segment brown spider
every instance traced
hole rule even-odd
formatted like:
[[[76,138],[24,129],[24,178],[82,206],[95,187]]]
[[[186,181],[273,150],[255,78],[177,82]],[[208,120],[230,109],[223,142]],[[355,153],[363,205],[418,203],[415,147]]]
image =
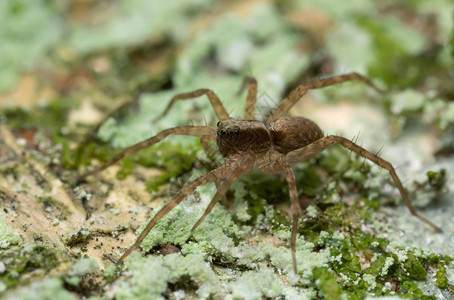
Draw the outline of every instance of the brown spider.
[[[314,81],[300,85],[285,98],[271,115],[266,124],[254,120],[254,115],[257,91],[257,83],[255,79],[249,77],[244,80],[240,91],[249,83],[244,120],[236,120],[231,118],[215,93],[208,89],[201,89],[188,93],[179,94],[173,97],[166,109],[159,118],[167,114],[174,103],[179,100],[194,98],[203,95],[207,96],[219,120],[217,124],[217,132],[214,128],[207,126],[180,126],[164,130],[152,137],[136,144],[126,149],[99,167],[79,177],[79,181],[84,179],[105,169],[127,155],[158,142],[170,135],[186,135],[200,137],[203,147],[209,148],[207,141],[216,141],[218,147],[225,160],[222,165],[190,182],[168,203],[158,211],[139,236],[134,244],[120,257],[119,262],[123,261],[143,240],[156,223],[198,187],[211,182],[216,182],[217,191],[204,213],[193,227],[192,231],[196,229],[213,208],[219,199],[239,176],[250,172],[255,164],[263,172],[271,174],[285,172],[288,185],[293,215],[291,242],[292,257],[295,274],[297,270],[295,245],[299,215],[301,211],[298,200],[295,178],[291,165],[307,159],[321,152],[329,146],[335,144],[339,144],[388,170],[409,210],[415,216],[441,233],[441,229],[417,213],[413,207],[392,165],[387,161],[359,146],[353,142],[343,137],[334,135],[324,136],[322,130],[314,122],[302,117],[283,117],[293,105],[306,94],[308,90],[321,88],[347,81],[356,80],[362,81],[376,90],[382,92],[368,78],[356,73],[348,74]]]

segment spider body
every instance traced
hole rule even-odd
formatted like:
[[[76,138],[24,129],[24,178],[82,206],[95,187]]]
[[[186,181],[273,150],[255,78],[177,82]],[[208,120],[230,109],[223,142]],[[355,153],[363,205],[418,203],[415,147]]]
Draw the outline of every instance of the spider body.
[[[253,120],[236,120],[231,118],[217,122],[216,142],[219,150],[225,159],[231,159],[241,157],[241,153],[249,153],[253,154],[255,163],[259,169],[265,173],[277,173],[284,172],[283,163],[285,160],[285,155],[292,151],[303,147],[323,137],[323,133],[317,124],[310,120],[302,117],[283,117],[267,125],[261,122]]]
[[[244,120],[236,120],[231,118],[215,93],[208,89],[200,89],[193,92],[175,95],[164,112],[159,118],[165,115],[176,101],[193,98],[203,95],[207,96],[219,120],[216,130],[209,126],[180,126],[167,129],[148,139],[138,143],[126,149],[99,167],[79,177],[79,181],[83,180],[88,176],[98,173],[118,161],[124,156],[156,143],[171,135],[187,135],[200,138],[201,143],[206,149],[210,148],[207,141],[215,141],[224,159],[223,164],[207,173],[200,176],[183,187],[181,191],[155,214],[132,246],[119,258],[120,263],[140,244],[156,223],[182,201],[199,186],[212,182],[216,183],[217,191],[204,213],[192,228],[194,231],[211,211],[219,199],[239,176],[250,172],[254,165],[266,173],[285,173],[292,207],[292,231],[290,241],[294,271],[297,272],[295,249],[299,215],[301,211],[298,200],[295,176],[290,166],[316,155],[332,145],[337,144],[358,154],[387,170],[394,182],[411,213],[437,231],[441,229],[417,213],[413,207],[391,163],[372,153],[344,137],[331,135],[324,136],[322,131],[314,122],[302,117],[285,117],[292,106],[310,89],[316,89],[352,80],[361,80],[376,90],[382,92],[369,79],[356,73],[342,75],[306,83],[299,86],[285,98],[273,112],[266,123],[259,122],[254,120],[254,115],[257,91],[257,82],[252,78],[246,78],[242,85],[249,84]]]

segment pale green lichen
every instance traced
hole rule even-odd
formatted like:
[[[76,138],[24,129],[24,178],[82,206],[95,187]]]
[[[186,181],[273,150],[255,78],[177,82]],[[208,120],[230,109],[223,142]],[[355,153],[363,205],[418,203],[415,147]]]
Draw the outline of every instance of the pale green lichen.
[[[313,205],[309,205],[306,209],[306,215],[310,217],[314,218],[318,215],[318,211],[317,210]]]
[[[116,282],[113,286],[111,293],[116,299],[164,299],[163,294],[167,289],[168,283],[176,283],[187,276],[191,279],[190,280],[198,285],[197,294],[200,298],[206,298],[215,293],[219,288],[215,275],[208,263],[204,261],[204,256],[200,254],[192,254],[185,256],[178,254],[173,254],[155,257],[151,256],[146,258],[133,254],[127,262],[126,279]],[[186,286],[190,283],[186,280],[183,282]]]
[[[44,58],[46,54],[58,41],[63,31],[63,22],[61,22],[59,6],[40,0],[31,2],[24,0],[7,0],[0,3],[0,38],[2,45],[0,52],[1,59],[0,62],[0,91],[4,91],[13,87],[20,77],[21,72],[31,69],[36,63]]]
[[[188,11],[204,9],[210,5],[211,0],[203,0],[193,1],[187,0],[179,2],[179,5],[174,5],[164,0],[158,0],[151,5],[145,0],[138,0],[133,3],[126,1],[121,1],[111,10],[112,12],[108,19],[94,27],[75,23],[73,31],[70,37],[70,44],[75,50],[83,54],[100,51],[118,47],[124,47],[128,45],[133,45],[146,40],[151,36],[170,35],[175,39],[183,39],[188,33],[187,29],[190,18],[184,17]]]
[[[233,298],[252,299],[261,299],[264,297],[274,298],[279,296],[283,296],[284,292],[284,286],[282,280],[270,269],[264,268],[257,271],[246,271],[234,281],[228,284],[228,289],[233,297]]]
[[[393,95],[391,99],[391,111],[395,114],[399,114],[417,111],[422,109],[427,99],[421,92],[411,89],[407,89]]]
[[[72,265],[68,272],[67,273],[68,277],[64,279],[66,282],[72,285],[77,286],[83,278],[80,278],[90,272],[99,268],[99,266],[96,261],[90,258],[81,258],[79,261]]]
[[[389,269],[394,263],[395,262],[393,257],[387,257],[385,260],[385,262],[381,271],[380,272],[380,276],[384,277],[385,276],[387,275]]]
[[[41,281],[35,282],[28,286],[21,287],[21,288],[6,295],[5,299],[10,300],[20,299],[25,300],[45,299],[52,300],[74,300],[78,299],[72,294],[63,288],[61,280],[57,278],[52,278]]]
[[[6,221],[6,215],[2,212],[0,212],[0,249],[7,249],[12,245],[17,245],[21,243],[21,240],[19,236],[15,235],[13,231],[7,226]]]
[[[363,280],[369,285],[367,289],[369,291],[373,291],[376,287],[377,285],[375,276],[374,276],[370,274],[364,274],[363,276]]]
[[[407,260],[408,258],[407,251],[408,253],[409,248],[401,249],[400,245],[399,244],[395,242],[392,242],[386,246],[386,251],[387,251],[396,255],[398,259],[399,262],[403,262]]]
[[[448,126],[449,125],[454,123],[454,103],[447,103],[445,109],[442,110],[440,117],[440,126],[443,130],[447,128]]]

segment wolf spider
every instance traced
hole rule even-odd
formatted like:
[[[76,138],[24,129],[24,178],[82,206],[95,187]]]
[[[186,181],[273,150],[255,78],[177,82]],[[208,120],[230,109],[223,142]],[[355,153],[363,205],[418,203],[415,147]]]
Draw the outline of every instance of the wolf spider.
[[[225,159],[222,165],[188,183],[174,198],[158,211],[139,236],[133,245],[119,258],[120,263],[140,244],[156,223],[168,213],[198,187],[213,181],[217,187],[217,191],[203,214],[192,228],[193,232],[214,207],[218,200],[241,174],[248,174],[255,164],[263,173],[285,173],[288,185],[293,217],[291,239],[291,251],[294,271],[297,272],[295,248],[298,220],[301,210],[298,200],[295,176],[291,166],[309,158],[321,152],[331,145],[338,144],[360,155],[387,170],[394,181],[405,203],[412,214],[440,233],[441,229],[417,213],[413,207],[391,163],[370,152],[344,137],[333,135],[325,136],[319,126],[310,120],[302,117],[285,117],[291,107],[311,89],[317,89],[348,81],[360,80],[379,92],[382,91],[367,78],[357,73],[347,74],[310,82],[300,85],[285,98],[273,112],[266,123],[254,120],[254,116],[257,92],[257,83],[255,79],[248,77],[244,79],[240,92],[249,84],[244,116],[244,120],[236,120],[230,117],[217,95],[209,89],[199,89],[192,92],[179,94],[173,97],[165,110],[158,119],[166,115],[176,101],[206,95],[219,120],[217,124],[217,130],[208,126],[180,126],[164,130],[152,137],[136,144],[126,149],[99,167],[80,176],[79,180],[83,180],[88,176],[95,174],[105,169],[127,155],[156,143],[171,135],[185,135],[199,137],[203,146],[209,148],[208,141],[216,141],[219,151]]]

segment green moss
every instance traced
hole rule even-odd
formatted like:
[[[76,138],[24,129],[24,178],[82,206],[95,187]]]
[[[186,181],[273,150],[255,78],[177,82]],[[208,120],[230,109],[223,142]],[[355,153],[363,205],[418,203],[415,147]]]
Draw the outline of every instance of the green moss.
[[[84,246],[88,243],[92,236],[92,234],[89,230],[85,229],[80,229],[77,233],[73,234],[66,238],[65,243],[66,245],[71,247],[76,246]]]
[[[33,129],[38,128],[38,123],[40,129],[44,129],[49,131],[51,135],[56,135],[61,138],[63,138],[61,130],[66,124],[69,111],[77,101],[76,99],[63,98],[61,99],[55,99],[46,104],[29,111],[19,108],[8,109],[0,111],[0,119],[14,128],[31,128]]]
[[[5,213],[1,212],[0,213],[0,249],[7,249],[12,245],[17,245],[21,243],[21,240],[19,236],[15,235],[13,231],[7,226],[6,221],[6,217]]]
[[[449,284],[449,281],[446,275],[446,269],[444,265],[438,263],[437,268],[438,269],[435,275],[436,280],[434,284],[440,288],[447,288]]]
[[[408,258],[404,264],[406,271],[410,273],[409,274],[410,278],[417,280],[422,280],[426,278],[427,272],[417,257],[411,252],[408,253]]]
[[[332,274],[328,268],[317,268],[313,270],[314,278],[318,280],[316,283],[319,288],[320,292],[320,296],[325,299],[332,300],[339,299],[341,294],[341,289],[337,282],[336,277]]]
[[[419,288],[417,283],[410,281],[404,281],[400,287],[403,293],[404,292],[405,293],[407,298],[414,299],[422,299],[423,295],[423,293],[420,288]]]

